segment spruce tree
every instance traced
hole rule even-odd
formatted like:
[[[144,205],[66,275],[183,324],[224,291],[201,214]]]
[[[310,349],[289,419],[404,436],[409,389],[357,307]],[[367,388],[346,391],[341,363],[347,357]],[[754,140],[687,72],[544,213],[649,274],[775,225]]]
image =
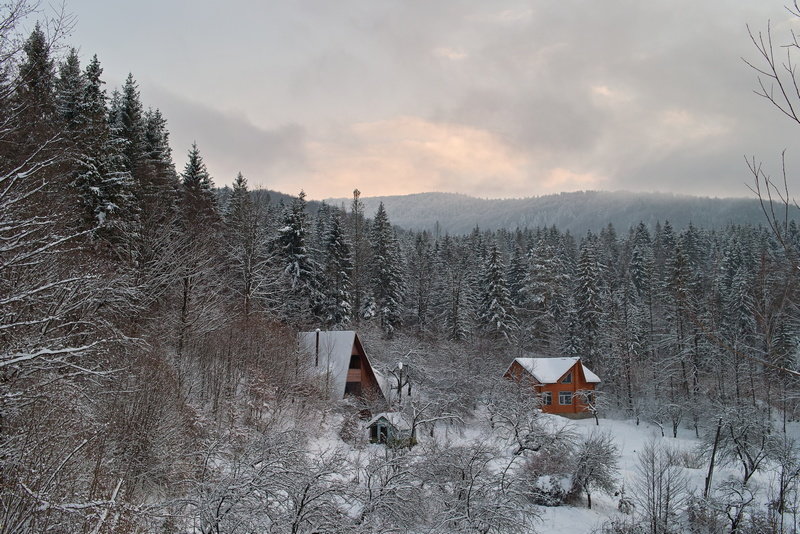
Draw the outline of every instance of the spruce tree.
[[[353,308],[351,292],[353,267],[351,247],[346,238],[338,212],[332,212],[330,216],[324,243],[324,265],[322,287],[322,291],[324,295],[323,310],[323,319],[329,328],[339,328],[347,326],[351,321]]]
[[[575,297],[577,317],[579,328],[579,343],[580,351],[587,362],[591,364],[598,351],[598,337],[603,309],[602,302],[602,273],[603,269],[598,252],[598,239],[589,231],[581,246],[576,285]]]
[[[353,199],[351,204],[350,221],[349,227],[351,238],[353,257],[352,295],[356,322],[363,316],[371,316],[372,312],[371,300],[368,296],[369,288],[369,279],[370,249],[367,237],[367,225],[364,213],[364,205],[360,198],[361,192],[356,188],[353,192]]]
[[[109,115],[109,122],[114,136],[120,140],[124,168],[133,175],[138,182],[138,170],[143,154],[144,132],[143,109],[137,84],[130,72],[120,92],[113,92]]]
[[[79,58],[76,49],[72,48],[68,56],[59,66],[59,76],[56,82],[56,99],[58,115],[68,129],[74,131],[82,125],[79,116],[82,112],[82,100],[84,92],[85,79],[82,75]]]
[[[255,299],[259,293],[265,290],[266,282],[264,277],[267,273],[266,236],[262,206],[256,206],[248,189],[246,180],[240,171],[234,181],[231,194],[224,215],[226,246],[231,272],[232,286],[237,299],[240,304],[240,310],[246,320],[251,316]]]
[[[493,244],[485,261],[483,272],[483,283],[482,294],[478,314],[479,323],[484,334],[494,340],[503,340],[508,343],[513,343],[518,328],[513,305],[504,275],[505,268],[496,244]]]
[[[428,232],[424,231],[416,236],[413,249],[410,254],[409,263],[409,275],[408,288],[409,306],[413,307],[409,312],[412,318],[412,323],[416,325],[417,332],[420,333],[426,330],[431,317],[431,310],[433,303],[433,297],[432,293],[438,282],[438,272],[434,269],[435,255]]]
[[[437,322],[446,337],[451,340],[467,340],[472,334],[473,324],[475,316],[475,288],[477,284],[472,267],[472,258],[464,244],[458,242],[455,238],[445,235],[443,239],[437,242],[438,254],[436,254],[435,268],[438,274],[437,279],[437,284],[434,289],[434,299]]]
[[[278,231],[276,247],[280,260],[285,295],[285,310],[287,317],[306,324],[314,324],[319,315],[322,297],[319,287],[319,269],[308,247],[308,216],[306,212],[305,192],[301,192],[284,211],[282,226]]]
[[[56,78],[54,63],[50,54],[50,44],[38,22],[23,46],[25,57],[19,68],[17,88],[15,100],[26,130],[34,126],[45,129],[50,133],[53,129],[52,120],[56,114],[55,82]]]
[[[381,202],[372,223],[370,235],[372,253],[371,278],[372,294],[381,325],[387,335],[391,337],[402,319],[402,305],[404,289],[402,263],[399,246],[382,202]]]
[[[213,189],[213,183],[196,143],[193,143],[188,155],[188,159],[181,176],[182,180],[182,212],[187,225],[191,226],[202,225],[215,222],[216,210],[216,201]]]
[[[119,241],[124,233],[128,232],[137,212],[133,199],[133,184],[131,175],[123,166],[120,146],[112,137],[107,119],[106,96],[101,77],[103,70],[95,55],[83,72],[78,108],[71,121],[75,124],[74,138],[76,143],[76,174],[74,182],[84,204],[89,226],[99,225],[97,235],[113,242]],[[69,109],[67,97],[62,97],[62,108]]]

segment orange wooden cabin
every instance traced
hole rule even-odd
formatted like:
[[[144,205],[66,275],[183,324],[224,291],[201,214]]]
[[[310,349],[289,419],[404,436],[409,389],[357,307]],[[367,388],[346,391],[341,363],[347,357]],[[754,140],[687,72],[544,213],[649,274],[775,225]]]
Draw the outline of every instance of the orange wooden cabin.
[[[596,386],[601,380],[581,362],[580,358],[574,357],[548,358],[527,357],[515,359],[505,373],[504,377],[519,380],[529,380],[537,393],[541,396],[543,412],[557,414],[581,414],[586,412],[587,404],[576,392],[583,391],[594,391]]]
[[[298,338],[301,352],[307,354],[310,372],[322,376],[332,399],[341,399],[347,396],[373,396],[384,397],[378,373],[374,371],[358,336],[354,331],[318,331],[300,332]]]

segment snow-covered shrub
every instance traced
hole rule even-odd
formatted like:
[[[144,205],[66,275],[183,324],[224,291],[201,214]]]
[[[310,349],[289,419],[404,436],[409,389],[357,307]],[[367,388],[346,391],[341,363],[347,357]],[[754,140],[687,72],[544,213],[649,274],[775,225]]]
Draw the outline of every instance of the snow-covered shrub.
[[[532,485],[530,495],[531,502],[538,505],[547,506],[559,506],[565,503],[570,485],[569,477],[560,477],[545,475],[537,478]]]
[[[607,521],[597,529],[593,531],[593,534],[644,534],[648,531],[643,526],[631,518],[614,518]]]
[[[722,512],[711,506],[709,502],[701,497],[691,496],[687,501],[686,509],[688,522],[692,527],[692,532],[705,533],[710,533],[723,532],[726,526],[726,518]]]
[[[690,469],[703,469],[706,465],[703,459],[700,451],[688,449],[673,448],[675,449],[667,449],[668,460],[671,466],[683,467]]]

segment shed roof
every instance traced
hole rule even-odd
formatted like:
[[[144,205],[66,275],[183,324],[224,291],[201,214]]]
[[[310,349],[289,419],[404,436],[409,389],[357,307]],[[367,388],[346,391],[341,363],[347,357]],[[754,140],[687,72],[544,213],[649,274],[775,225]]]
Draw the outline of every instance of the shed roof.
[[[538,381],[543,384],[547,384],[556,383],[571,368],[580,361],[580,357],[557,357],[553,358],[535,357],[515,358],[515,360]],[[600,378],[590,370],[581,362],[582,369],[587,383],[597,383],[601,382]]]
[[[398,430],[405,429],[410,429],[411,425],[404,414],[397,412],[384,412],[378,414],[367,423],[367,428],[378,422],[382,418],[386,420]]]

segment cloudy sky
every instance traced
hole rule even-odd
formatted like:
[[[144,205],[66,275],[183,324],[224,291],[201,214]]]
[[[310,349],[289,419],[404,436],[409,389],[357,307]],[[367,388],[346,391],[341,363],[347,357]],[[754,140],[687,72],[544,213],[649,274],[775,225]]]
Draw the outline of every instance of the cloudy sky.
[[[85,61],[97,52],[110,87],[120,84],[130,70],[138,81],[145,105],[160,108],[168,120],[176,163],[182,169],[189,145],[195,139],[217,185],[229,184],[240,170],[251,184],[296,194],[302,187],[310,198],[347,197],[356,186],[366,196],[432,191],[460,192],[483,197],[518,197],[587,189],[657,191],[718,196],[748,196],[745,156],[754,156],[775,173],[781,150],[788,149],[789,164],[800,170],[799,126],[789,123],[754,94],[755,76],[740,58],[757,59],[745,25],[761,30],[771,20],[776,41],[783,43],[795,23],[779,0],[618,0],[594,1],[338,0],[296,1],[140,0],[134,1],[68,0],[67,7],[77,18],[72,38]]]

